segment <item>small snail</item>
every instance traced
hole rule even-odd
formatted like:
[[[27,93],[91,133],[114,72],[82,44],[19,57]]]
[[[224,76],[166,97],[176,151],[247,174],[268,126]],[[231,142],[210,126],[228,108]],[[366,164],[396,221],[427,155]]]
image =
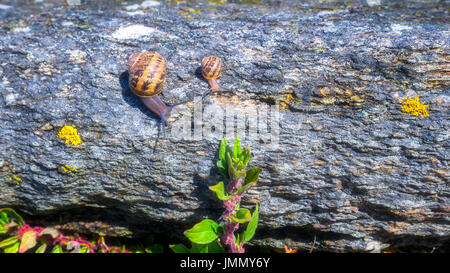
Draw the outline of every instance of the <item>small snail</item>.
[[[208,80],[209,85],[210,84],[212,93],[213,92],[215,92],[219,91],[220,87],[217,83],[216,79],[220,77],[222,70],[222,62],[219,57],[214,56],[211,56],[203,58],[201,68],[203,77]]]
[[[161,118],[163,133],[165,137],[165,123],[170,114],[173,107],[187,102],[184,102],[168,106],[158,97],[161,92],[165,78],[166,66],[165,60],[158,52],[141,52],[137,53],[133,53],[128,62],[129,78],[129,84],[130,88],[134,94],[141,98],[142,101],[146,106],[149,109]]]

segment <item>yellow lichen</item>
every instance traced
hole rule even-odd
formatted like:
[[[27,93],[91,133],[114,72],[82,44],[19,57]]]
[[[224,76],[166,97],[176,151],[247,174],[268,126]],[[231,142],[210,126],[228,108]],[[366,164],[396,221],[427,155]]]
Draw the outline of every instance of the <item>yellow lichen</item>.
[[[10,182],[11,181],[15,180],[13,181],[17,184],[15,185],[20,185],[20,183],[22,180],[21,178],[15,175],[14,175],[10,177],[9,178]]]
[[[300,103],[297,99],[296,100],[292,94],[283,94],[282,96],[281,94],[281,99],[279,100],[280,110],[284,111],[285,109],[286,111],[289,105],[289,104],[294,105],[294,104],[298,104]]]
[[[198,13],[202,11],[202,9],[197,9],[189,8],[189,9],[181,11],[181,14],[193,14]]]
[[[77,172],[77,169],[74,168],[66,164],[67,165],[61,166],[62,170],[66,173],[69,171],[73,172]]]
[[[429,107],[429,105],[427,104],[421,103],[419,97],[414,97],[416,98],[408,99],[402,103],[402,108],[404,116],[405,115],[409,113],[415,116],[428,117],[429,115],[428,111],[425,109]]]
[[[70,142],[74,145],[76,146],[80,144],[81,142],[81,138],[78,136],[77,131],[74,127],[65,125],[58,134],[58,137],[67,139],[66,140],[66,143]]]

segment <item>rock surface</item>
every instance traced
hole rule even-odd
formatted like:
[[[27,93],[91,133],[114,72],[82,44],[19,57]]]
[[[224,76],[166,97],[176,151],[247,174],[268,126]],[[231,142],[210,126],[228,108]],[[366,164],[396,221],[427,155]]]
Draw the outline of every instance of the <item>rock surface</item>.
[[[278,110],[279,126],[269,125],[279,135],[277,141],[240,136],[244,144],[251,147],[253,158],[249,165],[263,168],[260,181],[244,198],[242,206],[252,208],[257,201],[260,205],[260,223],[253,245],[281,248],[285,246],[309,250],[315,239],[314,249],[325,251],[376,251],[389,247],[413,246],[442,248],[448,245],[450,234],[449,216],[450,200],[448,173],[449,147],[449,101],[450,59],[449,10],[443,1],[229,1],[71,1],[4,1],[0,8],[0,207],[12,207],[31,216],[42,217],[67,229],[121,236],[135,236],[144,232],[180,233],[205,217],[218,219],[223,209],[207,187],[222,180],[215,165],[220,134],[208,131],[203,138],[162,138],[158,120],[127,88],[127,58],[135,51],[152,50],[160,52],[167,60],[167,75],[162,99],[170,104],[196,97],[209,89],[198,70],[202,57],[216,55],[222,58],[225,68],[219,84],[234,92],[206,97],[203,106],[218,106],[204,115],[205,123],[224,107],[250,112],[268,106]],[[429,117],[420,117],[402,113],[402,101],[418,96],[428,106]],[[76,127],[83,142],[76,147],[58,137],[58,132],[65,125]],[[191,102],[184,110],[199,112]],[[61,167],[67,165],[77,170],[65,172]],[[249,124],[256,124],[256,117],[251,115]]]

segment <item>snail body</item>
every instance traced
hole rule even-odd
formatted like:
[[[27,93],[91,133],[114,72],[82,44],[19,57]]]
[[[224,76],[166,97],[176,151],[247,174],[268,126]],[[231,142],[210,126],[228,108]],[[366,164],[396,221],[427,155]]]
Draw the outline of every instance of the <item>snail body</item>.
[[[140,53],[135,53],[128,59],[129,84],[131,91],[140,98],[147,108],[160,117],[162,124],[163,132],[165,137],[165,122],[169,116],[173,107],[183,103],[176,104],[168,107],[158,96],[161,93],[165,79],[166,69],[166,63],[164,58],[157,52],[138,52]]]
[[[215,92],[219,91],[220,88],[216,80],[217,79],[221,76],[222,68],[222,63],[221,59],[215,56],[210,56],[203,58],[201,67],[202,75],[205,79],[207,79],[211,87],[211,92]]]

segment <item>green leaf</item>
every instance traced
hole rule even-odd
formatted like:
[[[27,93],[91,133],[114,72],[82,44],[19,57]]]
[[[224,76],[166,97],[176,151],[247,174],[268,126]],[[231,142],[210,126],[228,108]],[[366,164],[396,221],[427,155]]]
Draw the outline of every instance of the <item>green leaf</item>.
[[[243,163],[244,162],[245,152],[245,148],[244,148],[239,155],[239,162]]]
[[[247,165],[250,160],[250,146],[249,148],[245,150],[244,157],[244,164]]]
[[[249,241],[251,240],[254,235],[258,224],[259,218],[259,211],[258,213],[259,207],[257,203],[255,210],[252,215],[252,219],[248,224],[243,234],[244,236],[244,241],[248,242]]]
[[[192,245],[191,252],[194,253],[209,253],[208,246],[208,244],[199,244],[193,243]]]
[[[5,248],[4,249],[4,253],[17,253],[19,249],[20,243],[18,240],[17,242]]]
[[[219,157],[220,161],[225,162],[226,162],[226,152],[228,144],[225,138],[221,140],[221,142],[219,150]]]
[[[47,245],[46,243],[42,244],[35,252],[36,253],[45,253],[45,252]]]
[[[250,183],[255,182],[259,179],[259,175],[261,171],[261,169],[259,168],[253,168],[249,170],[248,170],[246,174],[245,183],[246,184]]]
[[[231,220],[235,222],[242,223],[248,222],[252,220],[252,218],[251,214],[249,210],[245,208],[240,208],[242,209],[237,210],[236,214],[231,216]]]
[[[0,214],[0,220],[3,221],[1,222],[5,224],[9,222],[7,215],[5,212],[1,211]]]
[[[79,253],[88,253],[88,247],[87,246],[83,246],[79,249]]]
[[[52,253],[63,253],[63,251],[60,245],[58,244],[56,245],[55,245],[51,252]]]
[[[16,221],[20,226],[21,227],[23,227],[23,222],[24,224],[22,217],[13,210],[14,209],[8,208],[2,208],[4,209],[0,209],[0,212],[3,212],[7,214],[7,216],[9,216],[15,219]]]
[[[236,136],[233,148],[233,158],[235,162],[238,162],[239,161],[239,157],[241,153],[240,142],[237,135]]]
[[[191,250],[187,248],[187,247],[182,244],[177,244],[175,245],[169,245],[170,248],[176,253],[191,253]]]
[[[199,244],[205,244],[209,243],[214,240],[219,236],[219,229],[220,225],[215,222],[214,221],[209,219],[206,219],[197,224],[192,228],[184,232],[185,235],[191,242]]]
[[[259,173],[260,175],[261,169],[259,168],[253,168],[249,170],[248,170],[246,174],[245,181],[244,185],[239,188],[236,192],[235,194],[240,194],[251,186],[255,184],[259,178]]]
[[[227,168],[223,165],[222,161],[218,161],[217,163],[217,167],[218,167],[220,172],[225,176],[227,175]]]
[[[225,190],[224,184],[223,182],[219,182],[217,185],[211,186],[208,188],[217,194],[218,199],[223,200],[229,200],[233,197],[232,196],[227,194]]]
[[[223,140],[222,138],[221,144],[219,150],[219,159],[220,159],[217,163],[217,165],[221,173],[228,179],[230,178],[228,171],[228,154],[231,153],[230,147],[229,147],[227,142],[225,138]]]
[[[19,241],[19,236],[15,236],[8,238],[0,242],[0,248],[4,248],[13,244]]]
[[[225,250],[220,244],[218,240],[215,240],[208,244],[208,253],[223,253],[227,252]]]
[[[8,229],[6,226],[0,226],[0,234],[6,234]]]
[[[230,178],[234,180],[239,178],[245,176],[245,171],[240,171],[235,168],[232,160],[230,154],[228,154],[229,161],[228,162],[228,170]]]
[[[236,171],[233,165],[233,162],[230,154],[228,152],[227,154],[227,159],[228,157],[227,163],[228,167],[228,171],[229,175],[231,171],[231,174],[235,173]],[[229,176],[232,177],[232,175]]]
[[[19,250],[19,253],[23,253],[32,248],[36,245],[37,241],[36,243],[37,232],[35,231],[27,231],[29,232],[25,232],[22,236],[21,242]]]
[[[257,183],[255,182],[247,184],[244,184],[246,185],[240,187],[236,192],[235,194],[240,194],[247,189],[253,185]]]
[[[237,165],[237,169],[240,170],[246,169],[245,168],[245,167],[244,163],[240,161]]]

